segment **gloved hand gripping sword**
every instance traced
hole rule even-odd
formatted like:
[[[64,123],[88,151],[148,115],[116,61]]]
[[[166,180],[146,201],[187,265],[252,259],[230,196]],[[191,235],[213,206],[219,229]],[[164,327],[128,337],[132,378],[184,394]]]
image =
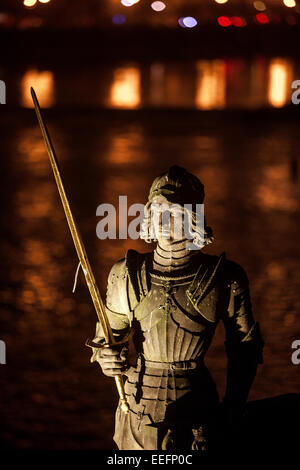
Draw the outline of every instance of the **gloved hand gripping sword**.
[[[124,338],[118,342],[115,339],[107,317],[104,305],[89,262],[85,248],[78,229],[75,222],[63,184],[59,169],[57,160],[52,142],[45,123],[42,117],[39,104],[35,92],[31,87],[31,93],[37,117],[47,149],[48,154],[58,189],[64,210],[75,247],[85,278],[99,321],[102,327],[105,340],[105,343],[100,345],[99,344],[87,341],[86,345],[99,348],[106,347],[113,347],[127,342],[128,337]],[[125,394],[122,375],[116,375],[115,380],[120,398],[122,411],[128,414],[129,408]]]

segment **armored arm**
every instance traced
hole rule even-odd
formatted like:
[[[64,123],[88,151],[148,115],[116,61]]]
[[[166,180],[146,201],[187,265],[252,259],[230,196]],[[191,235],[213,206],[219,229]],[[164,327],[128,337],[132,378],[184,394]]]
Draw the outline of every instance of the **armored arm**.
[[[124,259],[117,262],[112,268],[109,274],[107,288],[105,309],[113,332],[117,340],[122,339],[129,332],[131,321],[131,316],[127,296],[127,285],[128,281],[127,277],[125,260]],[[104,337],[101,324],[97,321],[95,337],[93,339],[93,343],[99,344],[104,343]],[[91,358],[91,362],[97,361],[101,353],[101,349],[94,347],[96,348],[92,348],[93,353]]]
[[[259,324],[254,321],[253,317],[247,276],[244,270],[238,265],[234,263],[229,262],[229,279],[227,276],[227,284],[229,291],[227,308],[223,319],[226,332],[226,339],[225,343],[228,360],[226,392],[224,398],[223,403],[226,407],[231,409],[242,410],[247,400],[248,395],[256,374],[258,364],[263,362],[262,358],[263,342],[260,332]]]

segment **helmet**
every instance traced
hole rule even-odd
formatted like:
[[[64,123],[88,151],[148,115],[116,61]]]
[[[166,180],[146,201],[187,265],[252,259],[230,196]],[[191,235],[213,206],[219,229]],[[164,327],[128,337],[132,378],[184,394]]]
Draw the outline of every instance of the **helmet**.
[[[168,169],[168,171],[157,177],[154,181],[150,189],[148,200],[151,203],[156,196],[161,195],[165,197],[169,202],[182,205],[187,204],[202,204],[204,200],[204,186],[198,178],[180,166],[174,165]]]
[[[206,226],[204,218],[204,228],[197,226],[197,219],[196,204],[203,204],[205,195],[204,190],[204,186],[198,178],[180,166],[174,165],[155,179],[151,186],[147,203],[145,207],[143,224],[141,228],[140,237],[149,243],[157,241],[155,237],[154,232],[151,227],[152,222],[151,213],[151,205],[158,201],[166,201],[172,204],[183,206],[188,205],[189,209],[185,209],[189,216],[190,220],[190,231],[193,230],[192,234],[193,242],[195,249],[199,249],[213,241],[212,231],[210,227]]]

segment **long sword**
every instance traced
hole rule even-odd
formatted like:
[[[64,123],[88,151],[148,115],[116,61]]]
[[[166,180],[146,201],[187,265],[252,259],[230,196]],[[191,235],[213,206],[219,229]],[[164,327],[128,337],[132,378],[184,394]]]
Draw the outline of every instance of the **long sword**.
[[[115,339],[106,314],[105,308],[88,259],[84,244],[70,208],[69,202],[64,188],[54,148],[48,131],[45,123],[42,117],[38,100],[33,88],[31,86],[31,93],[37,117],[47,149],[48,154],[54,175],[60,196],[66,217],[76,250],[95,309],[100,323],[102,327],[105,340],[104,347],[115,346],[119,344]],[[122,411],[128,414],[129,408],[124,389],[124,385],[122,375],[116,375],[115,380],[120,398]]]

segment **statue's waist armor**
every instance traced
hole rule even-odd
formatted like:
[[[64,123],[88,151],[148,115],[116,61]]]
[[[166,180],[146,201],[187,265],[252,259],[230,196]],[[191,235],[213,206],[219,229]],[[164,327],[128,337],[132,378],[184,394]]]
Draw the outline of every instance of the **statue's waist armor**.
[[[144,359],[145,366],[148,368],[159,369],[174,371],[189,370],[195,369],[199,367],[200,361],[192,360],[178,361],[170,362],[166,362],[147,360]]]
[[[193,420],[193,416],[199,415],[204,410],[216,405],[218,398],[215,385],[206,367],[202,361],[183,361],[172,363],[149,361],[140,358],[137,363],[137,367],[133,367],[126,373],[127,379],[125,386],[125,391],[130,406],[131,412],[137,416],[137,420],[141,415],[144,424],[148,424],[168,420]]]

